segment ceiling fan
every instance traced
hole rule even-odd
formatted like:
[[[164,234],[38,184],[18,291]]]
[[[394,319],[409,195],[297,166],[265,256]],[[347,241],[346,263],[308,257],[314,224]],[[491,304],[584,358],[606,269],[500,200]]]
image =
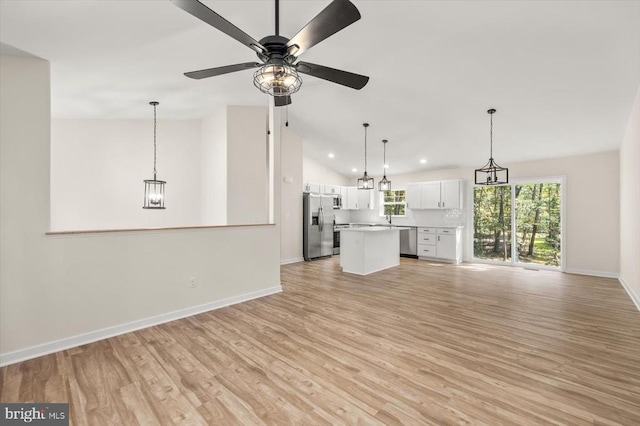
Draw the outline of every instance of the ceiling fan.
[[[274,96],[275,106],[283,106],[291,103],[291,95],[299,90],[302,83],[298,73],[309,75],[358,90],[367,84],[370,77],[307,62],[297,61],[300,55],[315,45],[360,19],[361,15],[356,7],[348,0],[334,0],[305,26],[291,39],[279,35],[279,0],[275,0],[275,35],[269,35],[257,41],[221,16],[197,0],[171,0],[175,5],[233,38],[255,51],[262,62],[249,62],[189,72],[184,75],[196,80],[248,69],[259,68],[254,74],[254,85],[263,92]]]

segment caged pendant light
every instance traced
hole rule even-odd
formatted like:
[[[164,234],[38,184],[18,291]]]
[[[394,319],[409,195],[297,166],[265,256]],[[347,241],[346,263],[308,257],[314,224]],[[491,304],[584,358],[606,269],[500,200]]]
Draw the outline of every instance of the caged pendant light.
[[[490,160],[481,168],[475,170],[475,185],[497,185],[508,184],[508,168],[504,168],[500,166],[494,161],[492,151],[493,119],[493,115],[496,111],[496,109],[490,109],[487,111],[491,118],[490,133]]]
[[[391,181],[387,179],[386,174],[386,170],[387,166],[386,161],[386,145],[389,141],[385,139],[386,140],[382,140],[384,150],[383,153],[383,177],[379,182],[379,190],[380,192],[389,191],[391,190]]]
[[[153,179],[148,180],[144,180],[144,184],[145,188],[144,193],[144,202],[143,209],[165,209],[165,187],[166,181],[157,180],[156,161],[156,140],[157,130],[156,108],[159,103],[154,101],[149,103],[154,107],[154,140]]]
[[[362,123],[365,130],[365,162],[364,173],[362,177],[357,180],[357,186],[359,190],[369,190],[373,189],[375,184],[373,178],[368,176],[367,169],[367,128],[369,127],[369,123]]]

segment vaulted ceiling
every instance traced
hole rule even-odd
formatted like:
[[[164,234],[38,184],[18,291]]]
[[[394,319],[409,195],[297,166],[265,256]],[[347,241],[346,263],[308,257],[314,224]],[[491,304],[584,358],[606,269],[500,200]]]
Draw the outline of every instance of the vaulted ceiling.
[[[358,91],[303,75],[303,86],[288,109],[289,126],[304,139],[306,154],[349,176],[361,173],[364,160],[363,122],[369,122],[369,172],[382,171],[382,139],[388,139],[388,175],[445,167],[480,166],[489,158],[489,107],[498,109],[494,119],[494,156],[502,164],[520,161],[618,149],[640,79],[640,1],[411,1],[353,0],[363,18],[302,55],[303,60],[371,76],[369,85]],[[53,117],[65,118],[150,118],[149,100],[159,100],[158,118],[201,118],[222,105],[267,105],[267,98],[252,85],[252,70],[197,81],[183,77],[183,72],[255,60],[253,51],[173,5],[170,0],[0,0],[0,39],[6,51],[16,48],[51,61]],[[202,0],[206,5],[258,40],[274,32],[274,4],[272,0],[248,1]],[[290,38],[330,1],[281,1],[280,33]]]

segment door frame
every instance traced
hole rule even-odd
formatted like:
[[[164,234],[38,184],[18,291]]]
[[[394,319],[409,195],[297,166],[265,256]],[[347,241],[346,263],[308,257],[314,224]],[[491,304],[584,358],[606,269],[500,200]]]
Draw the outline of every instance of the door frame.
[[[468,200],[471,212],[468,222],[470,231],[468,235],[469,259],[475,263],[481,263],[506,266],[512,266],[536,270],[566,271],[566,240],[567,236],[566,229],[566,175],[560,175],[558,176],[536,177],[512,179],[508,184],[500,186],[510,186],[511,194],[511,259],[507,261],[483,259],[475,257],[473,243],[475,230],[473,227],[473,218],[475,214],[473,198],[474,198],[475,187],[480,187],[483,185],[471,185],[469,193]],[[561,255],[561,262],[560,266],[551,266],[532,263],[531,264],[521,263],[516,260],[516,245],[513,239],[516,238],[516,225],[515,185],[541,184],[539,183],[560,183],[561,187],[561,204],[560,208],[561,212],[561,245],[560,249]]]

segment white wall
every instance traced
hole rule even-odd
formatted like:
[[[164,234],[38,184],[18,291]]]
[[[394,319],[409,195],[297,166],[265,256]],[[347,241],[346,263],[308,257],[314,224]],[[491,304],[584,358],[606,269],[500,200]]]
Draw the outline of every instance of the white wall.
[[[635,301],[636,306],[640,309],[640,89],[636,95],[620,151],[620,280]]]
[[[201,145],[200,149],[201,157],[200,163],[201,191],[201,212],[200,223],[204,225],[227,225],[227,122],[226,107],[217,110],[209,116],[201,119]]]
[[[41,60],[2,56],[0,62],[0,271],[0,364],[12,362],[136,327],[166,319],[173,312],[191,312],[202,304],[224,303],[280,290],[279,260],[280,228],[274,225],[187,230],[130,232],[54,237],[44,236],[49,227],[50,116],[49,63]],[[190,277],[197,277],[199,286],[193,289],[188,288]],[[276,183],[276,207],[280,203],[279,187]],[[276,164],[276,182],[281,178]]]
[[[303,221],[303,200],[302,196],[303,178],[303,140],[289,128],[283,127],[281,146],[282,194],[281,215],[280,219],[281,227],[281,263],[291,263],[303,260],[303,235],[302,231]]]
[[[341,174],[310,157],[303,155],[303,182],[300,186],[300,191],[304,191],[304,183],[314,183],[343,186],[356,186],[356,179],[351,180],[346,176]]]
[[[262,107],[228,106],[227,112],[227,224],[244,224],[269,223],[268,213],[267,145],[268,143],[267,124],[268,113],[266,108]]]
[[[572,272],[611,276],[618,276],[620,258],[619,253],[619,160],[617,151],[508,164],[510,180],[538,177],[566,176],[566,218],[565,251],[567,272]],[[473,169],[454,169],[427,171],[403,176],[389,176],[395,188],[399,188],[409,182],[455,179],[466,180],[465,187],[467,192],[464,199],[466,216],[471,214],[468,194],[473,188]],[[407,218],[419,224],[433,220],[454,221],[454,218],[445,218],[446,212],[415,213],[419,217]],[[402,219],[395,222],[401,225]],[[466,229],[467,236],[471,229]]]
[[[145,120],[97,120],[53,119],[51,127],[51,231],[191,226],[200,225],[200,120],[158,120],[157,131],[157,163],[158,179],[167,181],[165,196],[167,210],[155,210],[143,209],[144,179],[153,179],[153,127],[152,110],[150,106],[151,119]]]

